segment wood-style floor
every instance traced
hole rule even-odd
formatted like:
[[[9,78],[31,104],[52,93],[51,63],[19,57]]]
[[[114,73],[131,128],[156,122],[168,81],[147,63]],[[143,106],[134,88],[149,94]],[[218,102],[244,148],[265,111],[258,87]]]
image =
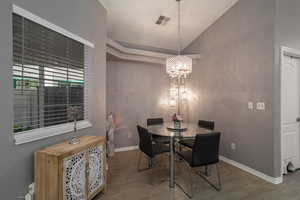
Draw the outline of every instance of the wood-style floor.
[[[168,186],[168,157],[163,155],[159,157],[156,167],[152,170],[141,172],[137,172],[138,151],[123,152],[117,153],[109,162],[108,185],[106,193],[95,198],[95,200],[187,200],[189,199],[178,187],[171,191]],[[219,193],[210,186],[198,176],[194,176],[194,199],[197,200],[300,200],[300,171],[284,176],[284,184],[274,185],[258,178],[231,165],[221,162],[220,168],[222,183],[222,189]],[[177,170],[178,177],[176,178],[182,183],[188,183],[188,174],[183,165],[179,163]],[[147,164],[145,158],[143,164]],[[212,170],[212,179],[214,174]],[[152,177],[152,182],[149,178]]]

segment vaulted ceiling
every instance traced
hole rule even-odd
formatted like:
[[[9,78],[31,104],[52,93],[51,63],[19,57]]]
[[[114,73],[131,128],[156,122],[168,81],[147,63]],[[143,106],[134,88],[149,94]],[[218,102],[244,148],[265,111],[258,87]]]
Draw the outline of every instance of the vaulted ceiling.
[[[129,45],[140,47],[150,47],[160,49],[173,50],[177,50],[178,46],[177,27],[177,4],[176,0],[98,0],[108,9],[108,37],[116,41]],[[181,0],[182,16],[181,14],[182,22],[181,28],[182,30],[182,48],[186,47],[237,2],[239,0]],[[165,25],[158,25],[155,23],[161,15],[171,18]]]

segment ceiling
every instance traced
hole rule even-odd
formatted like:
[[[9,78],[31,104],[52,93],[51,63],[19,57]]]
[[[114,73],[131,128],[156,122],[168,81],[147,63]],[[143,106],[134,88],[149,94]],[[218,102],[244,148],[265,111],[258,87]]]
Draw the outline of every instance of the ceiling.
[[[108,37],[114,40],[122,43],[131,44],[137,47],[147,47],[170,50],[178,50],[177,23],[177,2],[174,0],[98,0],[108,9]],[[182,23],[181,27],[182,33],[182,48],[185,48],[239,0],[181,0],[182,17]],[[160,15],[163,15],[170,18],[167,24],[159,26],[155,23]]]

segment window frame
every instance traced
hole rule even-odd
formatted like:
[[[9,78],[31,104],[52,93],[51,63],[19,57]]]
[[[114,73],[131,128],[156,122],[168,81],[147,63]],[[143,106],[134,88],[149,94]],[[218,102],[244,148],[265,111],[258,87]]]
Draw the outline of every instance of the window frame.
[[[74,130],[74,125],[71,121],[70,123],[66,123],[62,124],[39,128],[27,131],[20,132],[14,133],[12,130],[14,137],[14,141],[16,145],[18,145],[43,139],[71,132]],[[13,13],[17,14],[34,22],[66,36],[83,44],[87,48],[95,48],[94,44],[84,39],[77,35],[70,32],[65,29],[58,26],[40,17],[35,15],[30,12],[23,9],[13,4]],[[92,127],[92,123],[90,121],[88,116],[85,116],[85,119],[77,122],[77,128],[78,130],[87,128]],[[89,72],[90,63],[88,61],[89,65],[85,67],[85,78],[84,91],[88,93],[88,83],[91,76]],[[88,95],[85,93],[84,97],[85,113],[86,114],[88,110]]]

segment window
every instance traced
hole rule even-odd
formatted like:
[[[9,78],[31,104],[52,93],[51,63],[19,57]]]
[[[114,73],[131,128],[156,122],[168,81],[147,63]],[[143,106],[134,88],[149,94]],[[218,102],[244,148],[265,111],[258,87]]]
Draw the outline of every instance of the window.
[[[87,119],[86,88],[87,85],[85,80],[87,60],[85,60],[87,49],[84,44],[68,37],[51,29],[41,25],[22,16],[14,13],[13,16],[13,64],[12,68],[13,74],[14,104],[14,118],[13,133],[25,133],[43,128],[66,124],[72,121],[68,118],[68,108],[75,105],[79,110],[79,117],[78,121]]]

